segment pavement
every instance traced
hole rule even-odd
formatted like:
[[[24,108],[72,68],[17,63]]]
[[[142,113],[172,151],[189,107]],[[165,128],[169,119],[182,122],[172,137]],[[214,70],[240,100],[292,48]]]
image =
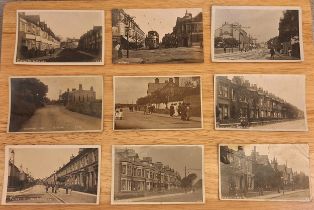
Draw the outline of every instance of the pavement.
[[[113,63],[125,64],[134,63],[202,63],[204,60],[203,49],[199,47],[179,47],[177,48],[166,48],[154,49],[148,50],[150,49],[129,50],[129,58],[127,58],[127,54],[126,50],[123,50],[123,58],[119,59],[113,59]]]
[[[98,118],[82,114],[76,112],[72,112],[68,110],[62,105],[46,105],[45,107],[37,109],[32,117],[28,121],[24,123],[22,127],[18,132],[32,132],[55,131],[72,131],[93,130],[101,130],[101,122],[102,122],[101,118]]]
[[[67,203],[71,204],[80,203],[96,203],[97,199],[97,196],[92,194],[78,192],[73,190],[70,194],[66,194],[64,189],[59,188],[58,192],[56,193],[52,193],[51,191],[51,187],[48,192],[49,193],[47,193],[44,185],[36,185],[26,190],[22,191],[10,192],[7,193],[6,202],[9,203],[47,203],[54,204]]]
[[[144,197],[127,199],[120,200],[114,201],[117,202],[125,203],[138,202],[203,202],[203,195],[201,190],[197,190],[199,191],[192,192],[168,194],[158,195]]]
[[[307,129],[306,125],[306,121],[305,119],[302,119],[298,120],[294,120],[282,122],[276,123],[271,123],[263,125],[253,126],[255,127],[251,127],[248,129],[257,130],[255,129],[268,130],[275,130],[273,131],[280,130],[299,130],[303,131]]]
[[[115,129],[119,130],[128,129],[186,129],[201,128],[202,126],[201,118],[192,117],[190,121],[184,121],[182,120],[178,117],[170,117],[169,115],[161,114],[154,113],[149,115],[143,115],[145,114],[141,111],[137,111],[131,112],[127,109],[124,109],[123,115],[123,119],[121,120],[115,120]]]
[[[241,52],[237,50],[232,53],[223,53],[215,54],[214,57],[217,60],[271,60],[269,49],[263,48],[259,49],[255,49],[250,51],[245,52]],[[299,60],[299,59],[286,55],[276,53],[274,60]]]
[[[309,190],[296,190],[294,191],[286,191],[283,195],[283,191],[280,192],[282,193],[274,193],[266,195],[260,196],[255,197],[255,198],[262,199],[288,199],[286,200],[293,199],[291,200],[303,198],[303,200],[309,200]]]

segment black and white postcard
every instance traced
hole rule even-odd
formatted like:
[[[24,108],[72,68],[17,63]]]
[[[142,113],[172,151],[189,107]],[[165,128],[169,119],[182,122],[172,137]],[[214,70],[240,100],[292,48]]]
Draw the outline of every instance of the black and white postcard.
[[[46,65],[104,65],[104,11],[100,10],[17,10],[16,40],[16,47],[14,61],[15,64]]]
[[[305,88],[305,75],[280,74],[238,74],[218,75],[215,76],[214,92],[215,90],[215,128],[221,130],[248,130],[271,131],[307,131],[306,99]]]
[[[302,28],[302,12],[300,7],[259,6],[212,6],[212,26],[211,30],[212,52],[212,61],[215,62],[299,62],[304,60],[303,53]]]
[[[102,131],[103,127],[103,76],[34,76],[30,77],[9,77],[10,89],[10,111],[8,127],[8,132],[30,133],[37,132],[93,132]]]
[[[134,64],[157,63],[203,63],[203,20],[201,8],[178,8],[174,9],[112,9],[112,62],[118,64]]]
[[[2,200],[2,204],[7,205],[40,205],[63,204],[99,204],[100,184],[100,169],[101,151],[100,146],[94,145],[7,145],[5,148],[5,167]]]
[[[116,145],[112,147],[112,161],[112,179],[111,202],[113,204],[200,204],[205,202],[204,176],[203,159],[203,151],[204,149],[202,145]]]
[[[219,147],[219,190],[221,200],[273,201],[311,201],[310,178],[309,147],[307,144],[248,144],[244,145],[228,144],[221,144]]]
[[[178,75],[176,76],[118,76],[114,77],[114,116],[113,125],[115,130],[129,130],[134,129],[155,130],[202,129],[202,117],[201,84],[200,76],[182,76]]]

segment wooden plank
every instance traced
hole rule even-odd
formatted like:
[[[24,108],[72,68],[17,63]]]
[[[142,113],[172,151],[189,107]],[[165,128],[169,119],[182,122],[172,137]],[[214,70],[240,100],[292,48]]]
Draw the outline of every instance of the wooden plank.
[[[297,210],[307,210],[314,209],[313,202],[302,203],[298,202],[260,202],[222,201],[218,200],[218,169],[217,144],[222,143],[310,143],[311,167],[314,168],[314,85],[314,48],[312,42],[311,8],[309,0],[254,0],[211,0],[158,0],[153,1],[137,0],[107,0],[102,1],[28,2],[13,2],[6,5],[4,12],[2,50],[0,77],[0,159],[4,161],[4,144],[102,144],[101,187],[100,206],[32,206],[22,207],[26,210],[47,209],[74,209],[78,210],[89,209],[118,209],[143,210],[164,209],[171,210],[180,209],[184,210],[197,209],[209,210],[226,209],[241,210],[245,209],[266,210],[282,210],[286,209]],[[114,144],[205,144],[205,177],[206,205],[148,205],[110,206],[111,174],[111,147]],[[54,134],[6,134],[8,112],[8,76],[33,75],[91,75],[89,74],[104,75],[104,133]],[[307,107],[309,132],[256,132],[234,131],[214,131],[213,86],[213,77],[215,73],[252,73],[305,74],[307,78]],[[260,5],[301,6],[303,11],[303,30],[305,61],[301,63],[210,63],[210,5]],[[129,65],[111,65],[111,8],[174,8],[176,7],[203,7],[204,33],[204,64],[177,64]],[[13,65],[15,37],[16,9],[105,9],[105,66],[35,66]],[[147,131],[113,132],[112,127],[113,99],[112,76],[117,75],[173,75],[182,74],[189,75],[196,74],[202,76],[202,84],[204,129],[195,131]],[[4,162],[0,163],[0,185],[2,189]],[[17,206],[10,206],[10,209],[22,209]],[[0,205],[0,209],[9,208]],[[312,170],[311,176],[313,180],[314,173]]]

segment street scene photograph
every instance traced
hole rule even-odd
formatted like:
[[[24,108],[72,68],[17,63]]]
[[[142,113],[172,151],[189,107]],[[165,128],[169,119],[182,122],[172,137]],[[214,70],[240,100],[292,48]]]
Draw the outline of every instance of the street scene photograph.
[[[298,7],[256,6],[212,6],[212,25],[211,29],[212,33],[211,37],[212,45],[212,61],[217,62],[299,62],[303,60],[302,23],[302,10]]]
[[[270,131],[308,131],[307,123],[305,89],[305,75],[298,75],[260,74],[233,74],[224,75],[216,74],[215,79],[215,128],[219,130],[247,130]]]
[[[94,145],[7,145],[5,148],[5,171],[2,201],[2,205],[31,205],[70,204],[99,204],[99,179],[100,171],[99,167],[100,155],[100,146]]]
[[[115,130],[145,129],[148,130],[167,130],[190,129],[202,129],[202,114],[201,91],[201,83],[200,76],[163,76],[159,77],[149,76],[116,76],[114,79],[114,116],[113,125]]]
[[[112,147],[113,172],[112,177],[111,204],[199,204],[205,202],[204,184],[203,153],[204,149],[202,145],[116,145]]]
[[[134,64],[157,63],[204,63],[203,48],[203,21],[201,8],[180,8],[176,9],[112,9],[112,62],[116,64]]]
[[[100,10],[17,10],[17,24],[16,28],[17,32],[15,56],[14,63],[16,64],[49,65],[62,65],[66,64],[71,65],[102,65],[104,62],[103,44],[104,16],[104,12]]]
[[[310,181],[309,145],[305,144],[248,144],[244,145],[228,144],[219,145],[220,160],[219,165],[219,188],[221,200],[243,200],[266,201],[311,201]]]
[[[25,133],[40,132],[96,132],[102,131],[103,115],[103,80],[102,76],[36,76],[34,77],[10,77],[10,114],[9,119],[8,132],[21,132]]]

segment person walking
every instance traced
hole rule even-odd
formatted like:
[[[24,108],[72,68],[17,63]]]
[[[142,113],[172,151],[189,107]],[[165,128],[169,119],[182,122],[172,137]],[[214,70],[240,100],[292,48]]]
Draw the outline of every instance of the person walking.
[[[186,113],[187,109],[186,108],[186,104],[184,103],[182,103],[181,112],[181,120],[185,121],[186,119]]]
[[[170,109],[170,116],[173,117],[175,111],[174,108],[173,104],[171,104]]]
[[[182,109],[182,105],[181,102],[179,102],[177,110],[178,110],[178,115],[181,116]]]
[[[48,193],[49,187],[49,185],[48,184],[44,185],[46,186],[46,193]]]
[[[274,48],[271,48],[270,50],[271,58],[273,61],[275,57],[273,56],[275,56],[275,52]]]
[[[186,107],[186,120],[189,121],[190,119],[190,115],[191,107],[189,102]]]

